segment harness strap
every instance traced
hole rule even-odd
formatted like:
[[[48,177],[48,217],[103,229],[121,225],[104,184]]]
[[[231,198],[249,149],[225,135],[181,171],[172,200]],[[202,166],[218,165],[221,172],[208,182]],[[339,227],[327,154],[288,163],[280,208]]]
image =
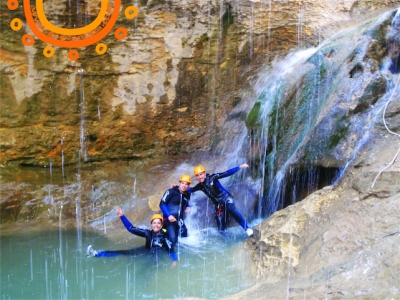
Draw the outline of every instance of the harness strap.
[[[223,205],[219,204],[218,204],[216,213],[216,217],[217,215],[218,217],[222,215]]]

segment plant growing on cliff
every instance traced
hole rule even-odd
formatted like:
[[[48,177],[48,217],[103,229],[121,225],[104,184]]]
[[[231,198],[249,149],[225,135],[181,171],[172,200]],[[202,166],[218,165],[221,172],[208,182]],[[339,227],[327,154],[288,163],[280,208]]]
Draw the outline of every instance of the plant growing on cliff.
[[[222,21],[222,31],[223,35],[226,35],[228,30],[229,26],[234,23],[234,18],[232,14],[231,13],[231,8],[229,4],[227,10],[223,16]]]
[[[254,105],[250,112],[249,113],[245,121],[246,126],[250,129],[252,129],[256,128],[260,126],[259,113],[260,115],[261,102],[258,100]]]

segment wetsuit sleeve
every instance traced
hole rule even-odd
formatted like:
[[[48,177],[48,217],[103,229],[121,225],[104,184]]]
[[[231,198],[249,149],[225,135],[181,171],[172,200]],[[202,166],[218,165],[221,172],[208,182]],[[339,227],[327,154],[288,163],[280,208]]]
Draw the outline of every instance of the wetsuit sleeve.
[[[219,173],[215,174],[217,179],[225,178],[226,177],[230,176],[234,174],[240,170],[240,166],[237,166],[237,167],[230,169],[229,170],[222,173]]]
[[[164,194],[160,202],[159,206],[162,211],[164,215],[164,217],[168,218],[171,214],[169,211],[168,207],[167,205],[171,198],[172,194],[170,190],[167,190]]]
[[[121,215],[120,218],[122,222],[128,231],[135,235],[142,237],[146,237],[147,229],[138,228],[133,226],[130,222],[125,216],[126,215]]]
[[[197,184],[193,187],[189,187],[187,190],[188,193],[193,193],[197,191],[200,191],[201,189],[201,185],[199,184]]]
[[[190,207],[190,201],[191,195],[190,193],[186,191],[184,194],[184,197],[185,195],[187,201],[186,204],[185,208]]]

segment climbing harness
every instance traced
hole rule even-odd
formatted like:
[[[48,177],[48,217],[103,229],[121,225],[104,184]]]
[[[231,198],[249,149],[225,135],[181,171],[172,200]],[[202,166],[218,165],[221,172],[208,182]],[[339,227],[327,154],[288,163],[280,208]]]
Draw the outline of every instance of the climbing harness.
[[[219,204],[218,203],[217,209],[216,216],[218,216],[218,217],[222,215],[223,207],[223,205]]]
[[[165,239],[165,243],[167,244],[169,250],[170,249],[171,249],[172,242],[168,239]]]

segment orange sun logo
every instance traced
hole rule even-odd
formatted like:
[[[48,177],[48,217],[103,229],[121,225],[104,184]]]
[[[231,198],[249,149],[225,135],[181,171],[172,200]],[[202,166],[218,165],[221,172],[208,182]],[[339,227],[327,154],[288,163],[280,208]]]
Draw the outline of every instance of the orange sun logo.
[[[55,51],[53,46],[70,49],[68,53],[68,58],[73,61],[79,59],[79,52],[74,48],[79,48],[89,46],[98,43],[95,48],[97,54],[102,55],[107,51],[107,45],[99,42],[111,31],[116,22],[121,6],[121,0],[114,0],[114,5],[110,4],[108,0],[101,0],[101,5],[99,14],[93,22],[83,27],[70,29],[56,26],[49,22],[44,12],[43,0],[36,0],[36,6],[31,8],[30,0],[22,0],[27,24],[36,38],[48,44],[43,51],[44,56],[49,58],[53,56]],[[138,9],[134,6],[127,6],[124,11],[126,19],[132,19],[136,17],[138,13]],[[119,40],[123,40],[127,36],[128,32],[126,28],[122,27],[118,27],[114,32],[114,36]],[[14,18],[10,24],[11,30],[18,31],[23,27],[23,22],[18,18]],[[29,34],[24,34],[22,38],[22,43],[26,46],[32,46],[35,41],[34,37]],[[10,10],[16,10],[19,6],[18,0],[8,0],[7,5]]]

